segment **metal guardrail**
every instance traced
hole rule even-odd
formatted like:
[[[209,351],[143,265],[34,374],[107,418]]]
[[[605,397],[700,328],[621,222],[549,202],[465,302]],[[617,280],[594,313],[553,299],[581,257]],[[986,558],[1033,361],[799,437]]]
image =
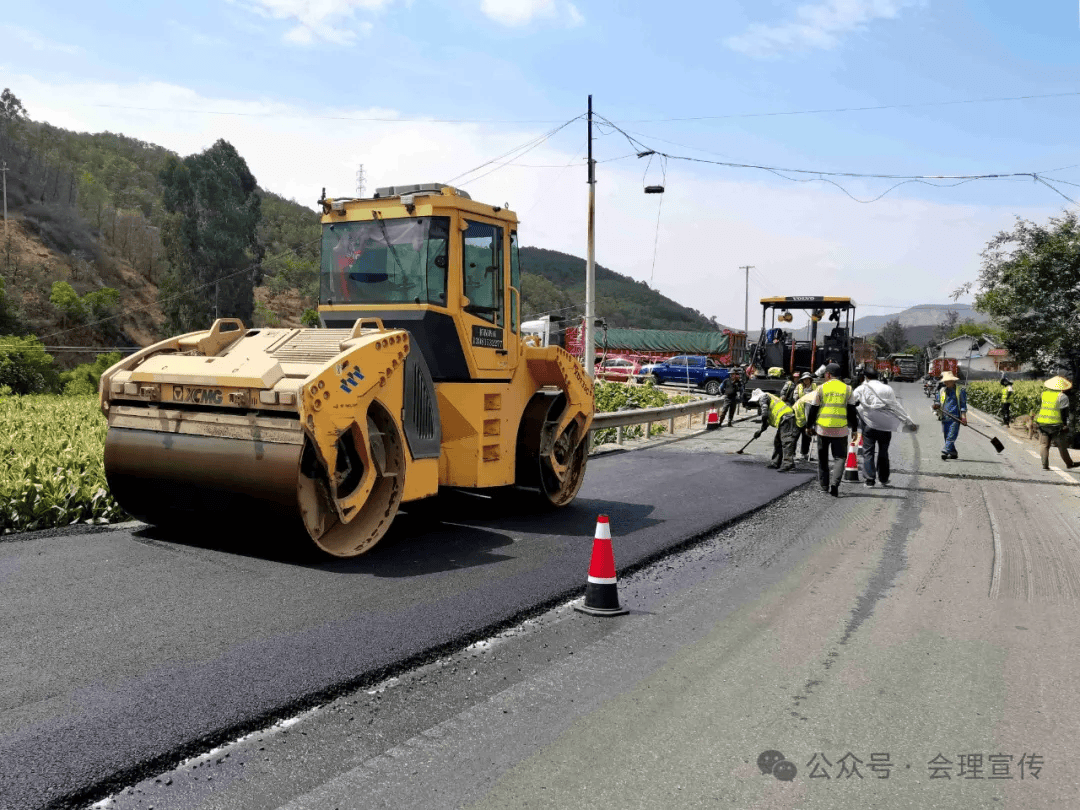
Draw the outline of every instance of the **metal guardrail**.
[[[650,436],[653,423],[667,421],[669,435],[674,433],[676,419],[685,416],[687,420],[687,428],[692,427],[694,415],[721,407],[722,398],[715,397],[696,400],[692,402],[653,408],[634,409],[595,414],[590,431],[608,428],[616,428],[616,444],[623,444],[623,427],[641,424],[647,425],[645,435]]]

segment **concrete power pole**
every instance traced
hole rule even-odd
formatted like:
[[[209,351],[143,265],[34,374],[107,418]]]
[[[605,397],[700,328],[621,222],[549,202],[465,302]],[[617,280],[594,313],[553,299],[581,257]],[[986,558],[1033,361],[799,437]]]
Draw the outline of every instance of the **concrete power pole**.
[[[3,210],[4,228],[5,240],[8,236],[8,221],[7,206],[6,183],[6,174],[8,169],[6,161],[0,161],[0,175],[2,175],[3,181]]]
[[[588,175],[589,193],[587,230],[588,234],[586,277],[585,325],[583,336],[584,345],[583,360],[587,375],[592,378],[595,372],[595,342],[594,337],[595,321],[595,165],[592,154],[592,95],[589,95],[587,124],[588,138]]]
[[[740,266],[740,269],[744,269],[745,273],[745,289],[744,312],[744,335],[748,342],[748,303],[749,297],[748,293],[749,279],[749,270],[754,268],[756,266],[751,266]]]

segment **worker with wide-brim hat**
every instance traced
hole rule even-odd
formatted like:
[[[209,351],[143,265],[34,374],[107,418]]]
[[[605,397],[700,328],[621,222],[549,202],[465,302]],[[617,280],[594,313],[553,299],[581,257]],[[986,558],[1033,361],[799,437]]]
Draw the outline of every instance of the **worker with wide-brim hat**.
[[[1000,410],[1003,425],[1007,427],[1011,424],[1011,406],[1014,396],[1014,390],[1012,381],[1008,376],[1003,374],[1000,380],[1000,383],[1002,388]]]
[[[1069,428],[1069,398],[1064,392],[1072,388],[1072,383],[1064,377],[1054,376],[1043,383],[1044,390],[1040,398],[1040,408],[1035,421],[1039,432],[1041,461],[1043,470],[1049,470],[1049,451],[1052,444],[1057,446],[1063,462],[1068,469],[1078,466],[1071,458],[1069,451],[1071,435]]]
[[[955,443],[959,433],[959,426],[967,424],[966,411],[967,413],[966,394],[965,389],[957,389],[956,384],[960,379],[950,371],[945,371],[940,378],[941,386],[939,390],[937,400],[932,406],[941,420],[944,437],[944,444],[941,453],[941,460],[958,459],[958,454]]]

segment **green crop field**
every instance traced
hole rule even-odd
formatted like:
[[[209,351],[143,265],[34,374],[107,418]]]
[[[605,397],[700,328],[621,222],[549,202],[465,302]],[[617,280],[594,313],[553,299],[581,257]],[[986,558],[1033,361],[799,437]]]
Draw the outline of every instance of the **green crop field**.
[[[27,395],[0,397],[0,534],[70,525],[74,523],[104,523],[124,521],[127,517],[108,491],[103,468],[103,451],[106,423],[99,409],[96,396]]]

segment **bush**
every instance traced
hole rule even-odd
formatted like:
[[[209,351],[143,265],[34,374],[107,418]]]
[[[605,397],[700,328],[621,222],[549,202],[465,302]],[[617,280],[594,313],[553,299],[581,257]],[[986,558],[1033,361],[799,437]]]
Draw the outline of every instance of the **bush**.
[[[996,381],[979,381],[970,383],[967,387],[968,405],[991,414],[998,414],[1000,411],[1002,386]],[[1042,381],[1016,381],[1014,385],[1012,412],[1013,419],[1022,415],[1036,413],[1040,408]]]
[[[45,352],[44,346],[36,336],[19,337],[12,335],[0,335],[0,386],[7,386],[13,394],[21,395],[39,393],[50,393],[57,390],[58,377],[52,356]]]
[[[69,396],[94,395],[98,393],[100,378],[104,371],[122,359],[122,354],[118,352],[110,352],[99,356],[93,363],[82,364],[71,370],[60,373],[60,383],[63,394]]]
[[[55,281],[52,286],[50,297],[50,303],[63,314],[64,318],[76,323],[81,322],[87,314],[87,310],[82,300],[72,286],[67,281]]]
[[[301,316],[301,322],[304,326],[312,328],[318,328],[320,325],[320,318],[317,310],[308,308],[310,309],[305,310]]]
[[[596,408],[597,413],[614,412],[628,406],[639,408],[661,407],[665,405],[689,402],[692,398],[686,394],[670,395],[658,389],[649,381],[642,385],[632,385],[618,382],[596,381],[594,388]],[[606,428],[594,431],[592,444],[595,446],[616,441],[616,428]],[[643,438],[646,424],[623,427],[624,439]],[[666,424],[657,423],[653,425],[650,435],[658,435],[667,431]]]
[[[88,293],[82,297],[82,304],[94,319],[103,319],[109,317],[119,302],[119,293],[115,288],[103,287],[92,292]]]

